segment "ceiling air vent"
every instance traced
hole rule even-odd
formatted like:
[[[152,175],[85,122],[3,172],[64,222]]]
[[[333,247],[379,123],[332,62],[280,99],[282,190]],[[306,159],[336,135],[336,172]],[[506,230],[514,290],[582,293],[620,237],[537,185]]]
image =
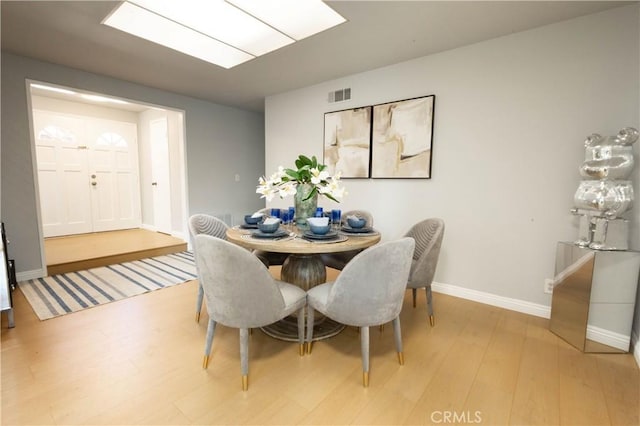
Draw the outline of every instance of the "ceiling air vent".
[[[330,103],[346,101],[351,99],[351,89],[349,88],[343,88],[345,89],[340,89],[335,91],[329,92],[328,100],[329,102]]]

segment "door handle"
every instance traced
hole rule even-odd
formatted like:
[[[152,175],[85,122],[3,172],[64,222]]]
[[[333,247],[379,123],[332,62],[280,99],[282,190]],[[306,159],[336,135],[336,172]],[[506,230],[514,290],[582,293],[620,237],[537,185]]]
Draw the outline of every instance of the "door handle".
[[[97,184],[98,183],[94,181],[92,182],[91,183],[92,186],[96,186]]]
[[[153,186],[157,186],[157,182],[152,182],[151,185]]]

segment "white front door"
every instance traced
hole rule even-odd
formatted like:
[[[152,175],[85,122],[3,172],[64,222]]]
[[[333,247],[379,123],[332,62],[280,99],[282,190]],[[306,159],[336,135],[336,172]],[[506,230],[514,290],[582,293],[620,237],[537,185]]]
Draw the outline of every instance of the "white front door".
[[[92,225],[90,199],[86,137],[82,120],[74,117],[64,116],[43,111],[34,111],[34,126],[40,199],[44,237],[92,232]]]
[[[169,155],[167,118],[162,118],[150,121],[150,136],[152,173],[153,209],[154,225],[157,231],[171,234],[171,217],[170,170]]]
[[[33,114],[43,231],[45,237],[140,227],[141,222],[139,193],[136,124],[76,116],[34,109]]]
[[[141,222],[139,189],[136,126],[130,123],[94,119],[88,122],[88,133],[90,142],[89,157],[89,164],[91,192],[91,207],[94,232],[140,227]]]

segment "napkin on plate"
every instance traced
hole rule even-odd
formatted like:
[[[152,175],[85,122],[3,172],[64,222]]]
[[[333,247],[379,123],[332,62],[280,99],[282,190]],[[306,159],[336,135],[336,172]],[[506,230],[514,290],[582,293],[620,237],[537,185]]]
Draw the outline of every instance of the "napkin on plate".
[[[267,218],[266,218],[263,223],[265,225],[269,225],[274,224],[280,221],[280,219],[271,217]]]
[[[256,212],[251,215],[252,218],[256,218],[264,216],[264,213],[260,212]]]

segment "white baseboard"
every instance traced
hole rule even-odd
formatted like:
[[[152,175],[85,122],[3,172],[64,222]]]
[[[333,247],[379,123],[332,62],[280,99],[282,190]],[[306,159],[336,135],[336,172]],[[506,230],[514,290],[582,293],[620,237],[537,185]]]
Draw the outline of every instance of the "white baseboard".
[[[178,231],[172,231],[171,235],[176,238],[178,238],[187,241],[187,239],[185,236],[184,232]]]
[[[433,291],[469,300],[540,317],[550,319],[551,308],[547,306],[511,298],[496,295],[476,290],[469,289],[449,284],[438,283],[434,282],[431,287]],[[588,327],[587,334],[588,338],[598,341],[623,350],[628,347],[628,339],[624,336],[605,330],[594,327]],[[631,339],[631,345],[636,363],[640,368],[640,344],[638,335],[632,332]],[[596,339],[592,338],[596,335]]]
[[[16,274],[16,278],[17,282],[27,281],[27,280],[45,277],[47,272],[43,269],[38,269],[36,270],[27,271],[21,272],[17,272]]]
[[[630,337],[594,326],[588,325],[587,327],[586,338],[593,341],[616,348],[626,352],[630,350]]]
[[[433,291],[473,301],[532,315],[544,318],[550,318],[550,314],[551,308],[548,306],[492,294],[476,290],[469,289],[453,285],[433,282],[432,287]]]
[[[187,239],[185,236],[185,232],[183,231],[171,231],[170,235],[176,238],[178,238],[187,241]],[[140,228],[153,232],[159,232],[155,226],[150,224],[141,224]]]

